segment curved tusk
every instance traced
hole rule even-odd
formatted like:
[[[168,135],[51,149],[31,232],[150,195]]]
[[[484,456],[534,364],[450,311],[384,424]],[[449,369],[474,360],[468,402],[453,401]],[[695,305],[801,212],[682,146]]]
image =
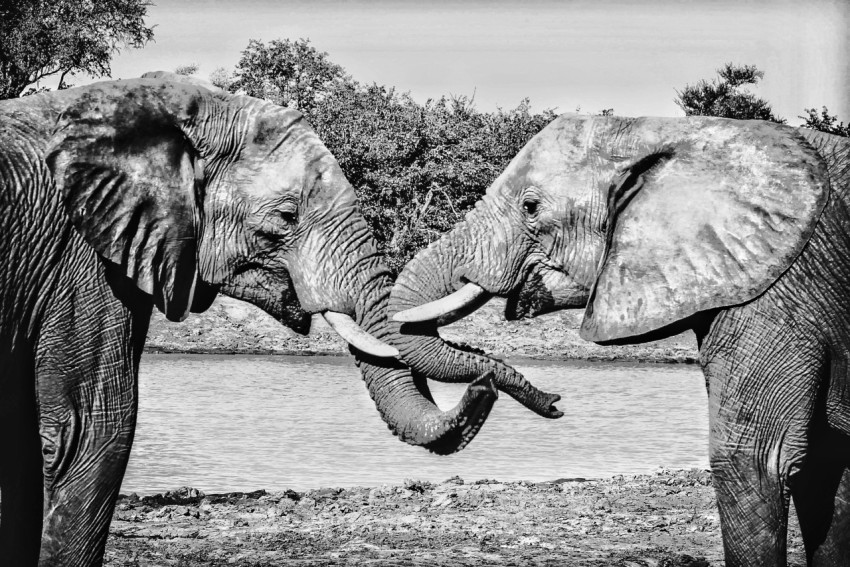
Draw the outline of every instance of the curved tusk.
[[[467,283],[459,290],[442,298],[419,306],[396,313],[393,317],[393,321],[405,323],[436,321],[438,325],[447,325],[468,315],[480,307],[490,299],[491,295],[480,286],[474,283]]]
[[[399,357],[399,350],[376,338],[364,330],[348,315],[336,312],[327,311],[321,314],[321,315],[333,329],[336,332],[351,345],[363,352],[378,357]]]

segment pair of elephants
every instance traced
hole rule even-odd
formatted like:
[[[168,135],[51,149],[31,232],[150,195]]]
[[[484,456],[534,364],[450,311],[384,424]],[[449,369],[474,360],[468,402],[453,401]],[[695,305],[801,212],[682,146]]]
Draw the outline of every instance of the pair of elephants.
[[[582,335],[601,343],[649,340],[693,328],[710,394],[711,460],[720,511],[727,565],[783,565],[789,498],[794,497],[810,564],[834,565],[850,563],[850,383],[848,379],[850,243],[850,145],[844,139],[767,123],[709,119],[640,119],[562,115],[527,144],[462,223],[413,259],[393,283],[337,162],[298,112],[159,74],[138,80],[108,82],[0,103],[0,427],[0,556],[10,565],[100,565],[110,519],[132,444],[137,405],[137,369],[153,306],[175,322],[208,307],[218,293],[250,301],[299,333],[308,331],[311,314],[321,314],[348,342],[383,421],[404,441],[444,454],[459,450],[476,435],[501,389],[540,415],[558,418],[557,396],[539,391],[507,364],[439,339],[438,327],[464,316],[495,295],[506,296],[509,319],[586,306]],[[426,379],[469,382],[459,405],[445,413],[435,406]]]

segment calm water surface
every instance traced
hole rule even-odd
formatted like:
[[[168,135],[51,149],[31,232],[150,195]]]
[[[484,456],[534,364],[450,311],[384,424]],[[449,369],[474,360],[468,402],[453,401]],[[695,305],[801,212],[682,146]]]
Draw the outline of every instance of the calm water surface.
[[[566,477],[598,477],[649,472],[659,467],[707,467],[707,398],[701,373],[696,366],[602,363],[520,361],[515,366],[541,389],[562,394],[558,407],[567,414],[557,421],[540,418],[503,393],[476,439],[461,453],[442,458],[398,441],[382,422],[350,357],[147,355],[142,360],[139,382],[140,405],[136,437],[122,492],[152,493],[187,485],[209,492],[264,489],[276,490],[400,483],[406,478],[440,481],[457,474],[468,480],[487,478],[542,481]],[[435,399],[444,410],[454,405],[463,393],[464,385],[431,383]]]

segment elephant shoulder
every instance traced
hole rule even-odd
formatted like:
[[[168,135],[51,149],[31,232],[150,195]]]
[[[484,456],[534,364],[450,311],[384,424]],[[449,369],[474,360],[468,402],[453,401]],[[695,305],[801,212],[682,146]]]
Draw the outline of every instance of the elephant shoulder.
[[[22,120],[19,114],[7,113],[0,109],[0,185],[6,190],[22,189],[48,174],[43,158],[46,147],[46,134],[36,125],[29,121]]]
[[[798,131],[800,136],[816,150],[823,160],[827,170],[831,189],[843,196],[850,188],[850,138],[826,133],[806,128],[799,128]]]

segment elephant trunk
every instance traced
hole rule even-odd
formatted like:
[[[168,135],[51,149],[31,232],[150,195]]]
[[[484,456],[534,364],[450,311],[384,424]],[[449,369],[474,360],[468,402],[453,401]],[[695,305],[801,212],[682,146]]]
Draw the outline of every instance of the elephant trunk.
[[[505,265],[496,265],[490,262],[508,254],[499,254],[500,249],[506,251],[507,234],[503,239],[493,238],[492,250],[471,249],[483,234],[499,236],[500,226],[493,223],[494,215],[489,214],[486,204],[481,204],[450,232],[417,254],[398,277],[390,297],[388,315],[395,335],[392,344],[398,348],[402,358],[416,373],[438,381],[455,382],[469,382],[488,372],[493,372],[494,382],[498,388],[541,416],[555,419],[563,414],[554,407],[560,396],[540,391],[509,365],[485,356],[481,350],[444,341],[439,337],[437,322],[401,323],[391,320],[396,313],[439,299],[455,291],[468,282],[474,282],[492,293],[506,293],[506,283],[498,281],[502,274],[510,273],[510,259],[504,258]],[[477,266],[490,269],[484,274]]]
[[[439,409],[434,402],[424,376],[411,374],[411,370],[396,359],[374,357],[352,348],[369,392],[380,414],[391,430],[408,444],[423,446],[436,454],[449,454],[461,449],[472,440],[486,419],[498,395],[492,380],[492,373],[483,373],[475,378],[456,407],[446,412]],[[388,322],[387,305],[392,283],[387,273],[377,261],[372,269],[358,271],[355,311],[355,321],[370,334],[391,344],[398,339],[396,331]]]

